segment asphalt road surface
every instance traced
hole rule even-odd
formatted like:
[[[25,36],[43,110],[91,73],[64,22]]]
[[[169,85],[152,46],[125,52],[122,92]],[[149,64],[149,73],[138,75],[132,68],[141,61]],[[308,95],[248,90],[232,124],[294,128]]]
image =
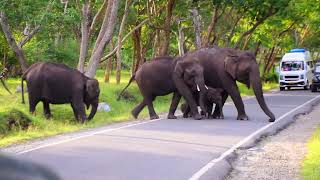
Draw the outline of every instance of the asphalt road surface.
[[[255,98],[244,98],[245,109],[250,119],[249,121],[240,121],[236,120],[237,112],[233,103],[227,103],[223,108],[225,119],[198,120],[186,119],[169,120],[164,118],[159,120],[148,121],[148,120],[114,125],[100,128],[96,131],[88,132],[78,136],[44,144],[34,147],[30,147],[17,152],[19,158],[31,160],[47,166],[56,172],[65,180],[77,179],[130,180],[176,180],[197,179],[207,172],[205,167],[210,162],[220,157],[236,144],[242,141],[251,134],[269,124],[268,118],[260,108]],[[298,90],[292,90],[294,91],[276,92],[265,94],[265,98],[268,105],[271,110],[275,115],[277,119],[292,118],[297,114],[311,107],[311,104],[319,99],[318,93],[311,93],[310,91]]]

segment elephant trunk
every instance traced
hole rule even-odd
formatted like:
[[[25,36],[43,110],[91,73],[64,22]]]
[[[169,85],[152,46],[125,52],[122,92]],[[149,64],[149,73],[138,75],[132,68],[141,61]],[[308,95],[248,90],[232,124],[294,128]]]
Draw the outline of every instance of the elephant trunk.
[[[207,87],[204,82],[204,80],[200,78],[201,79],[196,80],[197,89],[199,92],[199,103],[201,110],[205,113],[207,113],[207,108],[204,102],[204,100],[206,97]]]
[[[98,101],[91,104],[91,106],[92,106],[90,114],[88,117],[88,120],[91,120],[95,115],[97,111],[98,105]]]
[[[251,71],[250,75],[250,79],[254,93],[259,104],[262,109],[265,113],[266,115],[270,117],[269,122],[273,122],[275,121],[275,117],[273,113],[270,111],[265,102],[265,100],[263,94],[262,85],[260,77],[260,74],[258,68],[257,69],[258,70]],[[255,69],[257,68],[253,68]]]

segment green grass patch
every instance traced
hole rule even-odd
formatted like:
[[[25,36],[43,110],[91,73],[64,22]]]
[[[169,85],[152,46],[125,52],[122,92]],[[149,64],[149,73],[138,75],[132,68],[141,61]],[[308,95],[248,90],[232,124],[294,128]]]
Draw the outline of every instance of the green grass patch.
[[[51,105],[50,103],[51,112],[53,116],[50,120],[45,119],[43,112],[43,107],[41,101],[36,108],[36,115],[31,115],[28,111],[29,106],[28,103],[27,93],[25,93],[26,100],[26,104],[21,104],[21,93],[15,93],[11,95],[6,92],[3,87],[0,86],[0,128],[4,129],[2,133],[0,131],[0,147],[6,146],[15,143],[19,143],[27,140],[59,134],[63,133],[76,131],[85,128],[90,128],[117,122],[132,120],[134,120],[130,112],[142,99],[136,83],[132,83],[128,89],[129,92],[134,96],[134,100],[129,101],[122,99],[119,101],[116,100],[118,93],[124,88],[128,82],[130,77],[130,72],[122,72],[121,83],[117,86],[114,74],[111,75],[110,83],[103,83],[104,71],[99,70],[97,73],[97,79],[99,80],[101,92],[100,97],[100,102],[107,102],[111,108],[111,112],[98,112],[92,120],[85,124],[80,124],[75,121],[71,106],[69,104],[63,105]],[[158,114],[163,113],[168,111],[172,96],[171,95],[161,97],[157,97],[154,103],[155,110]],[[19,124],[15,126],[9,131],[6,130],[7,126],[7,120],[11,117],[16,117],[13,119],[30,120],[31,122],[26,130],[24,130],[22,125]],[[11,91],[14,92],[17,86],[21,83],[19,78],[10,78],[7,83]],[[242,95],[251,95],[253,94],[252,90],[248,90],[246,86],[239,84],[239,88]],[[264,90],[268,90],[277,87],[277,84],[264,84]],[[148,116],[147,108],[144,109],[139,116],[139,118]]]
[[[309,141],[307,146],[308,148],[308,152],[305,158],[302,163],[302,176],[304,180],[320,180],[320,126],[316,131],[312,137]]]

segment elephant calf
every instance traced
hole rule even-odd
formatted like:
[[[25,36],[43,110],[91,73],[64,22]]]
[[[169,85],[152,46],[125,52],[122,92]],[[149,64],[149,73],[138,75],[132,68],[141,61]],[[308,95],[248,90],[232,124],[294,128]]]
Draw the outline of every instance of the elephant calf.
[[[204,98],[203,96],[203,101],[206,108],[207,112],[203,112],[202,110],[202,115],[204,115],[208,118],[213,118],[212,110],[213,108],[213,104],[216,104],[217,108],[218,107],[220,114],[219,118],[223,119],[224,118],[222,110],[222,92],[225,90],[218,88],[216,88],[208,87],[208,89],[205,93]],[[187,103],[183,103],[180,107],[182,112],[183,112],[183,117],[186,118],[190,116],[190,108],[188,104]],[[200,100],[199,94],[196,90],[196,92],[194,92],[194,97],[198,105]]]
[[[87,77],[76,69],[72,69],[65,65],[47,62],[40,62],[34,64],[29,67],[23,75],[21,83],[22,89],[22,103],[24,103],[23,81],[27,82],[28,91],[29,99],[29,109],[31,113],[34,113],[37,104],[41,101],[43,102],[44,112],[46,118],[52,117],[50,111],[49,104],[62,104],[71,103],[75,117],[79,121],[84,122],[88,119],[92,119],[96,113],[98,105],[99,96],[100,92],[99,85],[98,81]],[[84,104],[89,110],[90,104],[92,107],[91,112],[88,118],[87,118]]]

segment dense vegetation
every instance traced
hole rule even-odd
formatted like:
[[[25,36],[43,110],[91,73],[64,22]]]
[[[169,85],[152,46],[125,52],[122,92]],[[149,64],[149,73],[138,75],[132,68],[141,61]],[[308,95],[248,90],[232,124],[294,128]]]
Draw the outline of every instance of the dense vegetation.
[[[166,55],[177,56],[198,48],[212,46],[230,47],[255,52],[261,68],[261,76],[267,81],[276,81],[277,77],[273,68],[283,53],[295,47],[302,47],[310,50],[314,59],[319,58],[320,36],[320,5],[319,0],[246,0],[187,0],[183,1],[175,0],[48,0],[0,0],[0,72],[4,67],[9,70],[9,78],[7,82],[12,92],[20,83],[19,77],[30,64],[40,61],[49,61],[63,63],[80,70],[90,77],[96,76],[99,80],[102,91],[100,100],[108,102],[113,110],[108,113],[98,113],[91,123],[84,125],[75,124],[71,109],[68,105],[53,106],[53,121],[45,121],[42,114],[42,106],[38,107],[37,116],[32,116],[27,113],[27,106],[20,104],[20,95],[17,93],[10,95],[0,86],[0,123],[0,132],[5,138],[0,140],[0,145],[11,143],[18,140],[60,133],[122,120],[129,119],[129,111],[141,98],[135,85],[129,89],[137,100],[115,102],[116,95],[128,80],[131,73],[136,71],[143,62],[151,60],[153,57]],[[171,97],[167,96],[158,101],[155,107],[162,112],[167,111],[168,107],[167,102]],[[13,124],[12,130],[18,127],[17,131],[8,131],[8,122],[1,119],[12,120],[19,120],[18,126]],[[19,131],[28,125],[27,133]],[[251,94],[241,86],[242,92]],[[265,88],[272,88],[275,84],[271,84]]]

